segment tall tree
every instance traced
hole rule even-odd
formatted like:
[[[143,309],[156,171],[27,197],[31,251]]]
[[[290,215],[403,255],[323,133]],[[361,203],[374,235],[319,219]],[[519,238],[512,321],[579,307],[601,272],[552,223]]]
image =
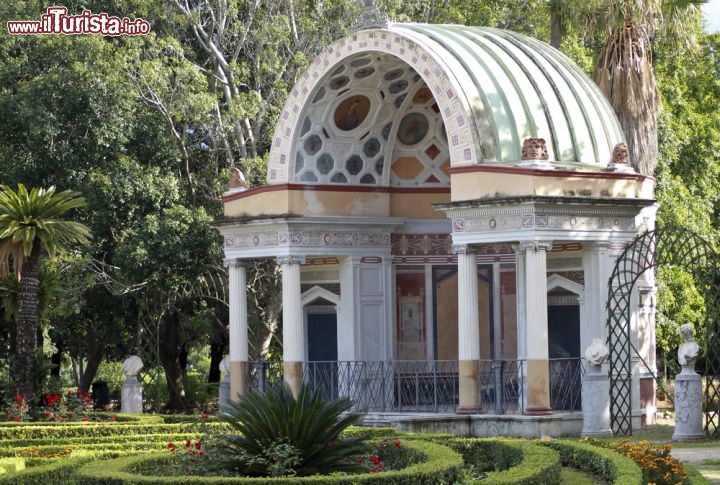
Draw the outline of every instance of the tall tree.
[[[659,27],[676,38],[678,47],[682,43],[693,45],[693,33],[697,31],[700,15],[696,6],[705,1],[679,0],[623,0],[607,2],[607,14],[608,38],[597,64],[594,80],[610,101],[618,117],[626,138],[632,166],[642,174],[653,175],[658,156],[658,118],[661,107],[661,99],[652,67],[652,43]]]
[[[46,190],[33,188],[29,193],[23,184],[19,184],[17,192],[7,186],[0,186],[0,277],[8,276],[11,267],[18,282],[17,298],[16,341],[14,368],[15,391],[31,400],[35,398],[35,385],[39,290],[39,267],[43,254],[53,255],[57,248],[78,244],[88,244],[91,236],[87,227],[80,223],[63,219],[67,212],[85,205],[85,200],[76,192],[70,191],[56,192],[54,186]]]

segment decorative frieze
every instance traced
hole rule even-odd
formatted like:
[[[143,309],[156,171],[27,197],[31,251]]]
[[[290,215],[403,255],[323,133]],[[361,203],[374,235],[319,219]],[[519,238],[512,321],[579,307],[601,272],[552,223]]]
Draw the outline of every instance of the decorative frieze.
[[[558,215],[518,214],[498,215],[493,215],[459,218],[453,220],[452,228],[454,233],[508,231],[531,229],[550,230],[595,231],[601,230],[610,231],[630,231],[635,230],[635,218],[630,216],[617,216],[613,217],[564,214]]]
[[[249,233],[240,233],[225,235],[224,244],[226,249],[258,248],[292,246],[329,247],[337,246],[386,248],[390,246],[390,232],[336,231],[331,232],[307,230],[309,231],[277,232],[262,231]]]
[[[452,237],[448,234],[394,234],[391,236],[392,252],[393,255],[448,255],[452,254]]]

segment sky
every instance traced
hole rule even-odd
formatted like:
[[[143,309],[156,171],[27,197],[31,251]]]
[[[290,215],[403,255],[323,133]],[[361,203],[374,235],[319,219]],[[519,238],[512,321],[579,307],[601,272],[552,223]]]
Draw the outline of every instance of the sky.
[[[711,32],[716,32],[720,31],[720,0],[709,0],[709,2],[703,5],[702,8],[705,15],[705,27],[706,31]]]

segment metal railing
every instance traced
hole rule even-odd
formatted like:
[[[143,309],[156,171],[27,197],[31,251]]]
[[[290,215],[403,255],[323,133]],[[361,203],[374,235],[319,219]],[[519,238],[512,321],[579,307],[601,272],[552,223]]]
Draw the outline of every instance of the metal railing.
[[[329,361],[325,362],[307,362],[303,364],[303,381],[320,390],[327,401],[343,396],[353,399],[357,408],[367,412],[433,413],[455,413],[459,402],[458,361]],[[477,414],[523,414],[526,404],[526,362],[522,360],[481,360],[478,364],[478,400]],[[550,359],[550,395],[551,407],[556,411],[577,411],[581,410],[583,363],[580,358]],[[283,380],[282,362],[253,362],[249,367],[248,381],[250,386],[262,391],[266,385]]]

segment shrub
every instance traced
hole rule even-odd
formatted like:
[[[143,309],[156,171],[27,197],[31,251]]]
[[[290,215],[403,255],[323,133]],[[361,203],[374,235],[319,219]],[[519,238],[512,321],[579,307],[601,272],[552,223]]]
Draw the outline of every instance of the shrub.
[[[507,484],[528,485],[551,484],[559,483],[561,468],[559,454],[555,451],[543,448],[535,443],[519,439],[502,438],[469,438],[452,440],[447,444],[462,454],[467,468],[465,481],[477,484]]]
[[[324,474],[336,471],[357,471],[358,465],[353,459],[367,450],[359,439],[340,439],[340,433],[351,425],[359,423],[361,415],[350,412],[352,401],[346,398],[325,402],[319,389],[314,390],[306,385],[302,385],[296,400],[287,384],[271,386],[263,395],[256,391],[251,391],[241,396],[238,402],[231,403],[228,411],[220,414],[220,418],[230,426],[232,433],[216,434],[210,438],[214,454],[223,468],[238,474],[252,476],[303,475]]]
[[[76,482],[83,485],[156,484],[223,484],[292,485],[296,484],[355,485],[390,483],[398,485],[438,485],[455,483],[459,475],[463,463],[460,454],[443,445],[427,442],[403,440],[402,447],[420,461],[400,470],[392,470],[381,473],[338,474],[306,476],[258,478],[250,477],[200,476],[177,476],[167,477],[151,476],[167,459],[167,455],[159,453],[125,457],[87,464],[77,471]]]
[[[644,483],[641,470],[632,460],[618,453],[582,442],[563,440],[548,440],[539,443],[557,450],[560,454],[562,465],[571,466],[600,477],[605,483],[623,485],[637,485]]]

